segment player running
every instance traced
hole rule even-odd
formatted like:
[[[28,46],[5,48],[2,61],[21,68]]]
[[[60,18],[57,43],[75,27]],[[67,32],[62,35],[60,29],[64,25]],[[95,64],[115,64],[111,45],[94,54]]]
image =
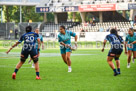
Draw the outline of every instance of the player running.
[[[131,27],[128,32],[128,35],[126,36],[125,43],[125,55],[126,53],[128,57],[127,60],[128,64],[127,62],[127,68],[130,68],[130,65],[132,53],[133,53],[133,61],[132,61],[134,64],[134,60],[136,57],[136,33],[134,33],[134,31]]]
[[[117,74],[121,74],[120,71],[120,63],[119,58],[123,50],[123,46],[122,45],[123,41],[122,37],[118,35],[116,30],[115,29],[111,29],[110,32],[110,34],[106,36],[106,37],[103,43],[103,47],[102,52],[104,52],[104,48],[106,44],[107,41],[109,41],[111,45],[111,49],[110,49],[108,54],[107,61],[109,65],[113,70],[114,72],[114,76],[119,75]],[[114,57],[114,59],[115,59],[117,67],[117,72],[116,69],[112,61]]]
[[[41,34],[39,34],[39,29],[37,28],[34,32],[38,34],[42,45],[42,49],[44,49],[44,47],[43,38]],[[36,40],[36,48],[38,51],[38,42]],[[30,64],[32,60],[31,56],[30,59],[28,63],[29,64]],[[40,48],[38,52],[38,58],[40,55]],[[34,66],[34,63],[32,63],[32,68],[36,68]]]
[[[60,48],[61,54],[63,60],[68,66],[68,72],[72,72],[71,63],[71,61],[70,56],[72,51],[71,44],[71,36],[75,37],[75,45],[77,49],[77,37],[76,33],[74,33],[70,31],[65,29],[65,26],[60,26],[60,32],[58,36],[58,40],[60,44]]]
[[[38,51],[40,47],[40,42],[39,35],[36,33],[30,31],[32,31],[32,27],[31,26],[27,26],[26,29],[26,33],[25,34],[21,36],[20,40],[13,45],[6,53],[8,54],[11,50],[23,41],[24,41],[24,44],[22,49],[20,61],[17,65],[15,69],[13,74],[12,75],[12,79],[16,79],[16,75],[18,71],[24,63],[28,57],[30,55],[34,62],[35,66],[36,75],[36,79],[40,79],[39,72],[38,55],[37,57],[38,52],[37,54],[37,49],[35,47],[36,41],[38,41]]]

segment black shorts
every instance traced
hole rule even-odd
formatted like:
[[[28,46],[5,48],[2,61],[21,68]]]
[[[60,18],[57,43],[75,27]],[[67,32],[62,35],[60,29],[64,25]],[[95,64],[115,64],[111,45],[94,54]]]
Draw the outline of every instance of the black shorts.
[[[116,57],[116,55],[121,55],[121,54],[123,50],[124,49],[119,48],[121,49],[110,49],[108,55],[108,56],[112,57]]]
[[[38,55],[38,53],[37,49],[34,49],[34,47],[31,51],[26,49],[23,50],[22,48],[21,56],[22,54],[26,60],[30,54],[31,59],[32,58],[37,55]]]

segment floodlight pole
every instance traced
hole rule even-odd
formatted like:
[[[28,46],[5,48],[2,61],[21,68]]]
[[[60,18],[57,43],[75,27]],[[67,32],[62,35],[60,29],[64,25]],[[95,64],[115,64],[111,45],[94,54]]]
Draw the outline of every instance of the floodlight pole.
[[[22,6],[20,6],[20,24],[22,21]]]
[[[3,15],[2,10],[2,6],[1,8],[1,24],[3,21],[3,16],[2,13]]]

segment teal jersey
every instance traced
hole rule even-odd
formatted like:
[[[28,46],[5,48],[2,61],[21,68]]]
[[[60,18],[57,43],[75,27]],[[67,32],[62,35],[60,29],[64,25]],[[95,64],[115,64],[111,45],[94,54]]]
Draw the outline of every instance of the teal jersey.
[[[75,37],[76,35],[77,34],[73,32],[68,30],[65,30],[65,35],[61,33],[59,33],[58,38],[58,42],[64,42],[66,44],[71,44],[71,36]]]
[[[134,33],[132,37],[129,35],[127,35],[125,41],[129,43],[128,44],[132,43],[132,42],[136,41],[136,33]],[[133,45],[136,47],[136,44]]]
[[[43,38],[41,34],[39,34],[39,38],[41,42],[43,42]],[[36,41],[36,48],[38,48],[38,41]]]

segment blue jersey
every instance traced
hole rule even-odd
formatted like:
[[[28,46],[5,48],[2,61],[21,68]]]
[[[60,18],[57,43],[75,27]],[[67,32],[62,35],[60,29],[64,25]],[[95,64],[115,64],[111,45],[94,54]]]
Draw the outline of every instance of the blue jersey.
[[[125,41],[129,43],[128,44],[132,43],[132,42],[136,41],[136,33],[134,33],[132,37],[129,35],[127,35]],[[134,45],[135,48],[136,46],[136,44],[132,44]]]
[[[65,35],[61,33],[59,33],[58,38],[59,43],[60,42],[64,42],[66,44],[71,44],[71,36],[75,37],[76,35],[77,34],[73,32],[68,30],[65,30]]]
[[[43,42],[43,38],[41,34],[38,34],[39,36],[40,41]],[[38,41],[36,41],[36,48],[38,48]]]
[[[29,50],[33,50],[31,49],[35,48],[37,39],[40,37],[39,36],[37,33],[31,32],[27,32],[29,33],[24,33],[26,34],[22,35],[18,42],[22,43],[20,42],[24,41],[23,49],[31,51]]]
[[[117,36],[113,34],[110,34],[106,36],[105,40],[108,40],[110,43],[113,49],[114,48],[117,47],[115,48],[120,48],[121,47],[122,48],[124,46],[119,46],[124,42],[121,36],[117,37]]]

